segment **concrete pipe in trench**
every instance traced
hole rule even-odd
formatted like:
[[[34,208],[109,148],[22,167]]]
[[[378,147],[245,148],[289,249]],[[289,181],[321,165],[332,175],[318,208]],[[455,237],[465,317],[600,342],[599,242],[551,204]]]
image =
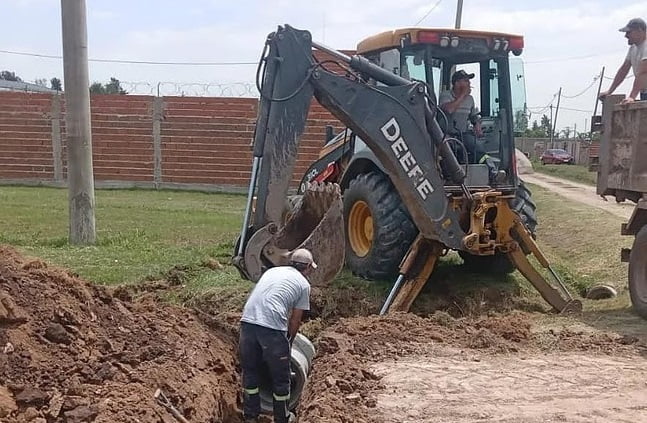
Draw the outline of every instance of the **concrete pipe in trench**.
[[[291,384],[289,406],[289,410],[294,410],[298,404],[299,400],[304,389],[311,369],[313,359],[315,355],[315,350],[314,346],[310,340],[298,332],[293,343],[291,353]],[[273,396],[271,380],[267,374],[260,382],[259,391],[261,399],[261,407],[264,413],[272,413],[273,409]]]

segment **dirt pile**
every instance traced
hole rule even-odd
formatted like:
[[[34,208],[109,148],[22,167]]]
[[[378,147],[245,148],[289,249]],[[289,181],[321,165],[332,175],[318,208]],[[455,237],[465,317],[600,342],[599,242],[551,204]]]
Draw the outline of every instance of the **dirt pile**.
[[[347,422],[370,423],[382,421],[376,410],[378,393],[386,387],[371,369],[373,364],[387,360],[399,360],[410,356],[433,357],[433,347],[446,346],[457,351],[477,351],[488,356],[520,352],[535,353],[562,351],[587,351],[619,354],[636,352],[637,340],[617,335],[577,332],[565,329],[534,332],[530,315],[521,312],[470,319],[456,319],[444,312],[437,312],[426,319],[410,314],[396,314],[388,316],[374,316],[344,319],[323,332],[317,343],[318,353],[310,380],[300,406],[300,422]]]
[[[0,422],[175,422],[174,418],[155,402],[153,394],[159,387],[189,421],[204,422],[238,422],[238,394],[240,385],[236,368],[235,340],[230,332],[211,330],[191,312],[159,302],[155,295],[144,295],[136,299],[121,288],[116,292],[84,282],[62,270],[50,268],[43,262],[26,260],[10,248],[0,247]]]

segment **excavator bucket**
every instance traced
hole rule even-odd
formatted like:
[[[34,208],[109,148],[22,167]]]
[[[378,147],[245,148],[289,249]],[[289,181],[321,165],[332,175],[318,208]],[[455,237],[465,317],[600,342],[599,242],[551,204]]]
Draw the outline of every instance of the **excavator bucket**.
[[[292,209],[288,211],[284,227],[279,228],[276,238],[276,245],[279,249],[291,251],[298,248],[306,248],[311,251],[318,267],[309,277],[310,283],[314,286],[320,286],[328,284],[339,272],[344,265],[345,243],[343,228],[342,200],[339,184],[315,183],[310,183],[302,196],[295,203]]]

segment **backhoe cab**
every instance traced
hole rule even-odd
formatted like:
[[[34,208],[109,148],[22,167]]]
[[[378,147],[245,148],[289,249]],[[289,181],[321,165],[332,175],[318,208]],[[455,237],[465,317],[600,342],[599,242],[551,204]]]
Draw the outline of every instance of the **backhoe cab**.
[[[370,279],[399,275],[382,311],[407,310],[430,276],[438,257],[448,250],[457,250],[466,262],[483,269],[520,270],[555,309],[561,312],[581,310],[579,301],[573,300],[534,242],[533,234],[536,222],[529,191],[518,180],[515,167],[513,133],[515,117],[524,117],[523,73],[508,62],[509,53],[520,54],[524,40],[519,36],[458,30],[404,29],[380,34],[360,42],[357,56],[348,56],[312,41],[309,33],[286,25],[269,35],[259,70],[261,96],[254,142],[254,159],[245,219],[233,261],[244,276],[255,281],[265,268],[285,263],[290,251],[303,245],[311,249],[320,268],[313,278],[315,285],[330,281],[345,262],[354,273]],[[477,161],[438,104],[439,92],[450,89],[451,74],[460,68],[477,75],[472,94],[480,107],[485,134],[480,141],[502,178],[492,181],[490,164]],[[288,187],[312,96],[348,127],[328,142],[299,185],[300,195],[286,213],[285,207]],[[328,69],[330,61],[317,61],[311,52],[313,47],[328,54],[346,72],[342,75]],[[531,266],[526,256],[531,252],[556,280],[556,288]]]
[[[450,141],[453,152],[466,171],[465,185],[473,193],[495,188],[505,196],[533,235],[536,227],[535,207],[529,192],[517,178],[515,162],[514,131],[526,117],[525,82],[521,60],[509,60],[510,53],[519,56],[525,43],[520,35],[463,30],[408,28],[381,33],[363,40],[357,45],[357,53],[390,72],[412,81],[420,81],[426,85],[436,105],[441,92],[451,90],[451,76],[460,69],[476,76],[471,81],[472,95],[479,110],[483,134],[477,141],[503,178],[496,181],[490,177],[491,171],[486,163],[479,163],[475,151],[465,148],[454,121],[449,122],[444,113],[437,113],[437,120],[443,132],[458,139]],[[347,240],[347,264],[354,273],[369,279],[387,279],[398,273],[400,261],[418,233],[418,229],[408,216],[407,207],[402,202],[384,165],[356,133],[345,131],[327,143],[321,152],[320,157],[305,174],[300,187],[301,192],[311,181],[339,182],[345,193],[344,206]],[[476,270],[508,273],[514,271],[514,266],[503,251],[490,241],[491,237],[475,238],[472,249],[459,249],[465,262]],[[462,194],[462,186],[449,178],[442,181],[447,192],[453,195]],[[492,210],[483,225],[489,225],[495,216]],[[462,200],[454,198],[453,207],[463,207]],[[465,212],[462,226],[469,225],[470,218]],[[399,159],[407,161],[406,151]],[[474,136],[471,128],[466,136]]]

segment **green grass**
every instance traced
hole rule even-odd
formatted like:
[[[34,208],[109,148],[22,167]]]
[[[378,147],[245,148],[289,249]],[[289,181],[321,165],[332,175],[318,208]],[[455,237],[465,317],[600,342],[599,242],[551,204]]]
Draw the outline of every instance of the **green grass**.
[[[594,186],[596,185],[597,173],[589,171],[587,166],[581,165],[567,165],[563,164],[559,165],[551,164],[543,165],[538,161],[533,161],[532,163],[535,171],[541,173],[565,179],[576,182]]]
[[[543,188],[532,186],[533,196],[538,206],[539,223],[537,236],[545,254],[569,277],[573,279],[573,285],[582,288],[601,283],[609,284],[620,290],[626,290],[627,280],[627,265],[620,262],[620,248],[632,246],[633,238],[620,235],[620,228],[625,219],[602,210],[564,199]]]
[[[70,269],[86,279],[102,284],[130,283],[162,274],[175,266],[197,267],[208,257],[224,260],[229,259],[239,229],[245,200],[244,196],[173,191],[124,190],[96,190],[96,224],[98,241],[96,246],[80,247],[68,245],[67,191],[63,189],[20,187],[0,187],[0,243],[12,244],[26,253]]]
[[[24,187],[0,187],[0,243],[12,244],[25,253],[66,268],[95,283],[104,284],[132,283],[150,279],[178,278],[182,285],[181,300],[196,304],[212,300],[225,310],[239,307],[252,284],[242,281],[234,268],[228,264],[241,223],[245,196],[177,191],[119,190],[98,190],[96,211],[98,244],[90,247],[72,247],[67,244],[67,191],[63,189]],[[632,239],[620,236],[619,230],[622,219],[609,213],[564,199],[538,187],[533,187],[539,218],[538,240],[543,250],[570,287],[579,292],[596,283],[608,283],[622,290],[626,288],[626,265],[619,262],[620,249],[630,245]],[[489,298],[492,291],[503,292],[505,298],[518,297],[534,303],[541,303],[536,293],[518,273],[503,277],[471,273],[462,266],[456,253],[444,258],[433,275],[430,283],[414,306],[414,311],[422,314],[435,308],[452,309],[458,314],[487,311],[489,302],[497,302],[498,298]],[[392,281],[370,282],[358,279],[345,270],[335,282],[333,291],[323,301],[319,316],[348,315],[359,310],[361,315],[375,312],[391,287]],[[221,269],[213,270],[203,264],[213,258],[224,265]]]

